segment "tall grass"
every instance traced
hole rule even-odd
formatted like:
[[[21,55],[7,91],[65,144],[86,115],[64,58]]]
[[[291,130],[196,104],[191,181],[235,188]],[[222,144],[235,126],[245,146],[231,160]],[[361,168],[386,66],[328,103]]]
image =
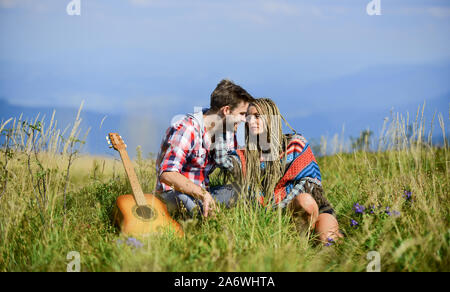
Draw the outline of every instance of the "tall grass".
[[[241,203],[230,209],[222,207],[216,218],[206,220],[178,218],[185,230],[185,238],[178,238],[165,234],[139,239],[143,246],[128,243],[113,224],[110,217],[117,195],[132,193],[120,161],[99,157],[82,156],[79,151],[82,144],[79,113],[71,128],[60,131],[53,117],[47,127],[43,118],[24,122],[21,118],[8,120],[0,125],[2,135],[0,207],[0,271],[65,271],[68,263],[66,256],[71,250],[81,253],[81,271],[365,271],[368,264],[367,254],[373,250],[380,254],[382,271],[450,271],[449,248],[450,239],[448,143],[445,139],[445,124],[449,122],[440,113],[438,117],[444,137],[444,146],[436,147],[431,144],[431,133],[418,112],[412,128],[408,128],[410,118],[395,114],[390,122],[386,122],[376,150],[351,152],[345,150],[343,138],[336,137],[335,154],[318,158],[322,174],[325,194],[336,210],[340,227],[346,236],[342,241],[327,247],[317,242],[315,233],[299,230],[289,214]],[[154,157],[144,157],[141,149],[137,149],[136,172],[145,192],[151,192],[155,185]],[[365,214],[357,214],[353,208],[355,203],[366,206]],[[213,184],[223,183],[215,172],[211,179]],[[328,142],[323,138],[320,145],[326,149]],[[352,219],[359,224],[351,227]]]

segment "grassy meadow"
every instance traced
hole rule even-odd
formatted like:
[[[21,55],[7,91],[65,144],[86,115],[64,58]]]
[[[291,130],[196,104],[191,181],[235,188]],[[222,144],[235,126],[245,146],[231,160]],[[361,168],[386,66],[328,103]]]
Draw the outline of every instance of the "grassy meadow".
[[[368,254],[373,250],[380,254],[380,271],[450,271],[449,158],[449,145],[435,147],[430,143],[429,134],[418,113],[411,123],[402,116],[395,116],[386,124],[376,150],[340,152],[317,158],[321,169],[325,194],[336,210],[340,227],[346,236],[342,241],[326,246],[318,243],[315,233],[298,229],[289,214],[242,204],[230,209],[222,208],[216,218],[206,220],[178,218],[185,231],[185,238],[178,238],[169,233],[136,239],[124,237],[112,223],[111,216],[116,196],[132,192],[120,160],[82,155],[83,135],[79,130],[81,121],[78,116],[71,128],[59,131],[53,119],[27,121],[17,118],[4,121],[0,126],[2,146],[0,156],[0,271],[66,271],[71,259],[67,254],[72,251],[80,253],[80,271],[311,271],[365,271],[372,259]],[[151,193],[155,185],[155,161],[138,150],[138,156],[133,162],[144,192]],[[444,137],[449,118],[438,115]],[[222,183],[215,172],[212,177],[213,186]],[[411,124],[410,131],[405,130]]]

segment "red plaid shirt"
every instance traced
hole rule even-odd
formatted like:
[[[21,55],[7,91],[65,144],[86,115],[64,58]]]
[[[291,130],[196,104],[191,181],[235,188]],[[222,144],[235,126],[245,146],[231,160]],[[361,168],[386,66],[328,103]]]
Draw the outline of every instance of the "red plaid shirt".
[[[209,182],[209,174],[214,170],[216,165],[211,152],[211,142],[204,125],[202,111],[192,115],[187,115],[167,129],[163,139],[156,163],[157,183],[156,188],[156,192],[169,191],[173,188],[159,181],[159,176],[166,171],[170,172],[175,171],[180,173],[186,177],[194,183],[203,187],[208,188]],[[235,147],[237,142],[235,134],[234,137],[227,137],[227,144],[231,147]]]

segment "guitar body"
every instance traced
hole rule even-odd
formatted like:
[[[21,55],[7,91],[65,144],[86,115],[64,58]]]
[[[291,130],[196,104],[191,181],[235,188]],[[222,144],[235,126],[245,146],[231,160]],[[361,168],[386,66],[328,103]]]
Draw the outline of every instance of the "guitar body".
[[[118,197],[116,202],[117,206],[115,216],[115,220],[124,234],[136,236],[147,235],[160,232],[164,230],[170,230],[181,236],[185,235],[179,223],[172,219],[168,212],[165,204],[152,194],[143,194],[147,203],[145,206],[138,206],[133,195],[129,194],[130,195],[122,195]]]
[[[152,194],[144,194],[142,190],[130,159],[126,150],[126,145],[121,137],[116,133],[109,133],[107,139],[112,148],[119,152],[132,189],[133,194],[118,196],[116,203],[116,210],[114,216],[114,220],[119,226],[122,232],[127,235],[140,236],[147,235],[165,230],[170,230],[181,236],[185,235],[179,223],[172,219],[168,212],[165,204]]]

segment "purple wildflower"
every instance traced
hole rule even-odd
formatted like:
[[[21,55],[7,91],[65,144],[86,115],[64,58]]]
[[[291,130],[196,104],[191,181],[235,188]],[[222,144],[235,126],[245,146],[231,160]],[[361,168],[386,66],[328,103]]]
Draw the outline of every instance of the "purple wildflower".
[[[405,189],[404,194],[402,197],[406,199],[405,200],[408,202],[412,202],[413,201],[412,196],[412,192],[410,191],[406,191]]]
[[[393,213],[394,216],[397,217],[401,215],[401,212],[394,210]]]
[[[365,209],[365,207],[364,206],[359,204],[360,203],[356,203],[353,205],[353,209],[356,214],[363,214]]]
[[[137,239],[133,237],[129,237],[126,242],[127,244],[128,245],[136,248],[140,248],[143,247],[143,243],[142,243]]]
[[[327,238],[327,243],[324,245],[328,247],[329,246],[333,245],[335,243],[334,239],[330,238]]]
[[[391,216],[390,207],[386,207],[385,212],[387,215]]]
[[[373,206],[370,206],[370,214],[374,214],[376,209],[375,205],[371,205]]]
[[[119,246],[125,243],[126,244],[129,246],[133,247],[137,249],[142,247],[145,245],[137,239],[132,237],[130,237],[125,241],[118,239],[116,242],[117,245]]]
[[[359,223],[353,219],[351,219],[350,227],[351,226],[352,227],[356,227]]]

